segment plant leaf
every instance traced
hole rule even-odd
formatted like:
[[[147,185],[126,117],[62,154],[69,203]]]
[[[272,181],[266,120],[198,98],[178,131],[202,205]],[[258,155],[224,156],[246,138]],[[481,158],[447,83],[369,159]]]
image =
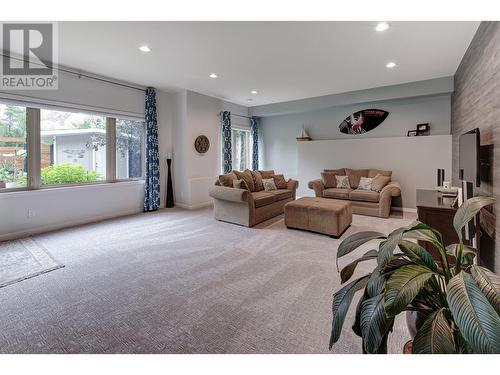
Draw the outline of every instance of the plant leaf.
[[[466,266],[471,265],[473,260],[476,256],[477,252],[477,250],[467,245],[463,244],[462,257],[462,265]],[[447,246],[446,247],[446,253],[457,258],[458,248],[461,244],[451,244]]]
[[[437,266],[430,253],[424,248],[417,243],[410,241],[406,240],[402,240],[399,245],[399,246],[403,253],[413,260],[417,260],[434,271],[437,271]]]
[[[348,254],[367,242],[376,239],[385,239],[386,237],[385,235],[379,232],[373,231],[367,231],[363,232],[356,233],[348,237],[342,241],[338,248],[337,253],[337,269],[338,267],[338,260],[339,258]]]
[[[352,328],[353,331],[357,336],[362,337],[361,326],[361,322],[360,320],[362,303],[370,297],[367,291],[366,287],[363,294],[360,298],[356,307],[355,318]]]
[[[471,266],[471,274],[474,279],[484,295],[490,303],[495,309],[498,314],[500,314],[500,277],[487,269],[476,265]]]
[[[366,290],[367,294],[369,297],[373,297],[380,294],[384,291],[385,285],[385,279],[384,275],[380,272],[380,270],[377,266],[373,271],[369,278],[368,282],[366,286]]]
[[[379,348],[385,335],[392,326],[394,319],[392,318],[387,318],[384,312],[384,296],[381,294],[363,301],[361,306],[360,323],[364,350],[368,353],[375,353]]]
[[[442,308],[429,315],[429,316],[418,331],[413,341],[413,354],[448,354],[457,353],[456,349],[452,329],[444,314],[445,308]]]
[[[403,227],[404,228],[399,228],[395,230],[390,234],[386,240],[380,243],[379,247],[379,251],[377,259],[377,262],[381,270],[385,268],[385,267],[393,257],[394,250],[395,250],[402,238],[403,232],[407,229]]]
[[[371,251],[366,252],[362,257],[352,262],[343,268],[340,273],[341,279],[341,283],[344,283],[349,280],[352,276],[356,268],[358,263],[364,261],[373,259],[377,258],[378,251],[374,250],[369,250]]]
[[[451,279],[447,286],[447,298],[450,310],[453,316],[455,324],[458,326],[462,335],[474,352],[483,354],[490,353],[500,353],[500,318],[481,291],[481,290],[470,275],[462,271]]]
[[[425,266],[414,264],[409,264],[398,269],[391,276],[386,283],[385,288],[385,311],[388,316],[394,316],[405,309],[408,305],[417,295],[431,277],[437,273]]]
[[[334,294],[332,306],[333,317],[332,322],[332,327],[329,348],[331,349],[334,343],[337,342],[340,336],[345,318],[353,297],[357,291],[365,287],[370,275],[366,275],[353,281],[345,286]]]
[[[464,202],[458,209],[454,217],[453,223],[455,230],[458,235],[459,239],[462,240],[462,230],[465,225],[484,207],[494,203],[496,199],[492,197],[480,196],[476,196],[478,197],[473,197]]]

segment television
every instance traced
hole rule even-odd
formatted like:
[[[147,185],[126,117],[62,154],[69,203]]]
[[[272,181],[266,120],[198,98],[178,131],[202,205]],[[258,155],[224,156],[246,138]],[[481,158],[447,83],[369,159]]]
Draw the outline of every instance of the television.
[[[480,130],[477,128],[462,134],[459,138],[459,178],[460,180],[469,182],[478,187],[480,186],[481,177],[480,170]]]

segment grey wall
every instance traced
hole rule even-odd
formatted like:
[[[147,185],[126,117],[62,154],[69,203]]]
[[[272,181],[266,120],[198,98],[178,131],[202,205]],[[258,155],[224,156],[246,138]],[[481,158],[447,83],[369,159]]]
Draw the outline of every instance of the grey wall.
[[[326,168],[336,169],[347,166],[356,169],[363,169],[367,167],[374,167],[393,171],[392,180],[400,182],[402,189],[401,198],[394,200],[393,205],[408,208],[416,208],[416,188],[434,188],[436,178],[436,168],[443,168],[449,176],[451,172],[451,135],[437,135],[439,136],[415,137],[354,138],[346,140],[331,140],[304,142],[298,143],[297,162],[297,177],[300,182],[298,194],[302,196],[314,196],[314,192],[307,187],[307,181],[319,178],[320,171]]]
[[[396,100],[350,105],[339,106],[331,108],[292,114],[265,117],[261,118],[262,146],[262,167],[275,169],[281,171],[290,176],[297,177],[297,151],[298,143],[295,138],[303,124],[314,140],[357,139],[396,137],[406,136],[408,130],[414,129],[418,123],[431,123],[431,135],[443,135],[450,134],[450,96],[446,94],[437,96]],[[350,114],[358,110],[368,108],[374,108],[386,110],[390,113],[386,120],[375,129],[363,135],[346,135],[339,132],[338,125]],[[397,155],[411,165],[419,158],[417,154]],[[384,168],[384,166],[370,165],[370,155],[366,154],[366,167]],[[303,185],[307,181],[300,181]]]
[[[459,155],[458,144],[459,135],[478,127],[481,134],[481,145],[489,147],[491,151],[490,163],[491,182],[483,181],[476,193],[484,195],[493,195],[498,198],[492,212],[483,212],[481,216],[481,223],[485,234],[481,239],[481,257],[485,264],[496,272],[500,272],[500,223],[497,218],[500,211],[500,150],[500,127],[499,123],[500,111],[500,22],[482,22],[461,63],[455,76],[455,92],[452,98],[452,110],[453,162],[454,180],[458,182],[458,159]]]

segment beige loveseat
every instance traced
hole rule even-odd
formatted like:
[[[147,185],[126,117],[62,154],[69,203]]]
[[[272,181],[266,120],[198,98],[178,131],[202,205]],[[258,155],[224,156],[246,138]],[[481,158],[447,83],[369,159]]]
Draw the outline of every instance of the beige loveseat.
[[[401,195],[401,187],[399,183],[394,181],[390,181],[379,191],[357,189],[361,177],[373,178],[379,174],[383,176],[392,177],[392,172],[375,169],[360,169],[356,170],[347,168],[341,168],[339,169],[325,169],[324,172],[329,172],[339,176],[348,176],[349,182],[349,188],[344,188],[330,187],[326,188],[322,179],[313,180],[308,183],[308,187],[314,190],[316,198],[317,197],[346,200],[350,201],[353,213],[357,214],[382,217],[387,218],[390,214],[392,202],[392,198]]]
[[[283,178],[283,183],[282,187],[275,190],[265,191],[260,183],[254,184],[253,188],[245,189],[236,188],[229,186],[222,186],[221,182],[225,176],[225,181],[231,181],[232,178],[239,179],[233,173],[220,176],[214,186],[210,188],[209,195],[214,199],[214,215],[217,220],[228,222],[250,227],[283,213],[285,204],[291,201],[295,200],[298,181],[290,179],[286,182]],[[264,173],[267,178],[274,176],[274,171],[252,171],[255,180],[256,173]]]

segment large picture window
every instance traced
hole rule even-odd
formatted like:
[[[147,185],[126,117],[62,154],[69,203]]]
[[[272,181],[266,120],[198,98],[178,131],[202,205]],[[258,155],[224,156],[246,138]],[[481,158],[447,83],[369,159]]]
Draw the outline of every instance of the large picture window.
[[[143,153],[144,143],[145,123],[140,121],[127,120],[121,119],[116,119],[116,179],[131,179],[140,178],[143,176],[144,168],[144,157]]]
[[[27,186],[27,138],[26,107],[0,103],[0,191],[7,189],[20,188]]]
[[[40,181],[42,185],[85,183],[106,180],[106,117],[79,113],[74,113],[42,109],[40,114],[41,162]]]
[[[118,118],[83,112],[40,108],[36,105],[20,106],[6,102],[0,102],[0,192],[76,185],[142,179],[145,172],[145,122],[140,120]]]

